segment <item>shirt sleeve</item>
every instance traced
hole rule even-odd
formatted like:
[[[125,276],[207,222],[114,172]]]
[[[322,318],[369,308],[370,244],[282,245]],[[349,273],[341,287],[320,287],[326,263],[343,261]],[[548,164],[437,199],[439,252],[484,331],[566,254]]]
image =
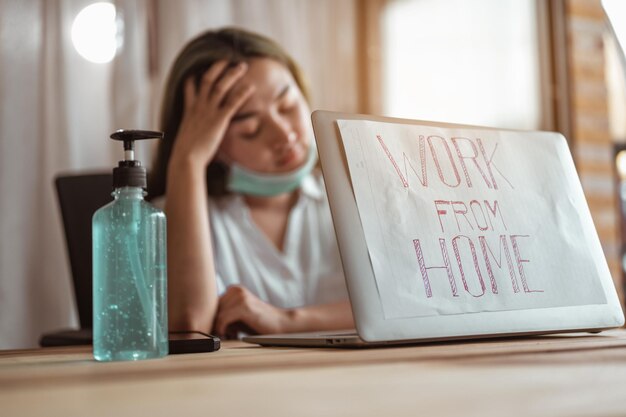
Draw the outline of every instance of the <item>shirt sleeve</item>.
[[[217,292],[218,297],[220,297],[223,295],[227,288],[220,274],[216,271],[215,276],[216,280]]]

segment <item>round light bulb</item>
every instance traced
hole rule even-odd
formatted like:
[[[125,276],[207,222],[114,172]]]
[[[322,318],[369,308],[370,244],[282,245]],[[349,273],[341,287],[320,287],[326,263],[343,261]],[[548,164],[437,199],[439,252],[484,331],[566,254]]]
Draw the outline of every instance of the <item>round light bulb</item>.
[[[82,57],[93,63],[106,63],[111,61],[115,56],[118,47],[117,36],[116,9],[112,3],[104,2],[98,2],[85,7],[78,14],[74,20],[71,31],[71,38],[75,48]]]

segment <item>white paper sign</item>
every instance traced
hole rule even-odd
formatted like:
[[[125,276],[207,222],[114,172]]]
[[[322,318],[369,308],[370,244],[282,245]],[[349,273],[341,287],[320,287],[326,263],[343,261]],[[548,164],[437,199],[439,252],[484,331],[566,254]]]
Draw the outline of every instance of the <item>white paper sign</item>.
[[[599,254],[590,250],[588,242],[595,232],[591,223],[581,214],[588,211],[566,143],[544,133],[431,127],[355,120],[340,120],[339,126],[349,168],[351,180],[381,301],[386,318],[396,318],[579,305],[606,304],[596,264],[589,259]]]

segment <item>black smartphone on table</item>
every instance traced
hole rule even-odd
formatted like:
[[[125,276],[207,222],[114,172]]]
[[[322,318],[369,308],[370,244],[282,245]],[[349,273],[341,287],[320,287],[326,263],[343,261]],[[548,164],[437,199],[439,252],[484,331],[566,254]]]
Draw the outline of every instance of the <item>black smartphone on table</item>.
[[[186,331],[184,332],[170,332],[168,336],[169,340],[169,354],[175,354],[209,352],[220,350],[220,340],[218,337],[198,331]],[[92,329],[87,329],[73,330],[73,329],[44,334],[39,343],[41,347],[53,347],[79,345],[88,345],[92,344]]]
[[[197,331],[187,331],[183,332],[169,332],[169,354],[182,354],[189,353],[212,352],[220,349],[220,338],[209,334]]]

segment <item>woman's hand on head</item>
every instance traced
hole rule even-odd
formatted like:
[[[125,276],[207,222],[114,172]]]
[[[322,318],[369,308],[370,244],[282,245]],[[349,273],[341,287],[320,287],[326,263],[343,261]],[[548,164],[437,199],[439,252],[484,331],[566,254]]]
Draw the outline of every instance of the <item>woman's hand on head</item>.
[[[289,310],[278,308],[267,303],[261,300],[243,286],[234,285],[229,287],[219,300],[218,309],[213,327],[213,331],[220,336],[230,338],[236,338],[239,330],[245,331],[255,334],[262,334],[281,333],[288,332],[288,324],[290,320],[290,314]]]
[[[193,77],[189,77],[184,83],[184,112],[175,142],[172,158],[181,158],[186,162],[196,163],[204,169],[214,157],[223,139],[231,119],[254,91],[254,86],[237,83],[247,70],[247,64],[243,62],[229,68],[227,61],[218,61],[205,72],[198,87]]]

